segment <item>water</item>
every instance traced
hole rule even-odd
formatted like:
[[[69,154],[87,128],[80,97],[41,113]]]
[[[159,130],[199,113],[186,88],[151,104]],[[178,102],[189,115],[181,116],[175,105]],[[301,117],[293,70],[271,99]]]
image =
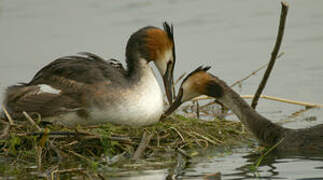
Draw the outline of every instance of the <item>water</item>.
[[[252,171],[251,168],[259,156],[259,155],[252,154],[247,150],[240,150],[240,152],[236,152],[231,155],[212,159],[205,162],[200,163],[196,166],[193,167],[193,173],[188,173],[184,176],[188,177],[197,174],[194,170],[201,172],[204,174],[212,174],[218,171],[222,172],[223,179],[314,179],[312,178],[322,179],[323,158],[302,157],[292,156],[291,157],[285,156],[270,156],[263,161],[261,166],[259,167],[257,171]],[[189,171],[190,169],[186,170]]]
[[[209,65],[213,67],[210,71],[229,83],[233,82],[247,75],[268,61],[276,37],[281,7],[280,1],[252,0],[241,1],[235,0],[220,1],[216,0],[195,1],[191,0],[174,0],[162,1],[136,0],[112,1],[94,0],[90,1],[80,0],[58,0],[54,1],[46,0],[31,0],[27,1],[13,0],[0,0],[0,88],[1,94],[7,86],[19,82],[28,82],[36,71],[57,57],[74,54],[81,51],[90,51],[108,58],[124,59],[124,48],[131,33],[146,25],[160,26],[163,21],[167,20],[175,25],[175,34],[177,57],[175,76],[180,76],[183,72],[188,72],[200,65]],[[289,2],[291,7],[288,15],[285,35],[281,49],[286,54],[278,60],[263,94],[291,99],[323,104],[323,51],[323,32],[323,1],[313,0],[294,0]],[[208,174],[220,171],[225,179],[267,179],[271,178],[292,179],[307,179],[323,177],[323,160],[304,157],[278,157],[268,165],[261,166],[258,175],[253,175],[245,166],[249,164],[250,159],[244,156],[250,153],[250,149],[238,149],[235,153],[221,157],[212,155],[209,159],[199,163],[195,163],[188,169],[183,178],[188,179],[202,178],[204,174]],[[264,115],[276,121],[285,120],[291,113],[303,108],[297,106],[261,100],[257,109]],[[296,128],[303,127],[309,127],[323,122],[323,110],[315,109],[306,112],[289,123],[285,123],[284,126]],[[244,82],[241,88],[235,88],[242,94],[253,94],[261,78],[262,72]],[[136,174],[132,179],[164,179],[167,170],[157,170]],[[305,121],[304,118],[317,117],[317,121]]]

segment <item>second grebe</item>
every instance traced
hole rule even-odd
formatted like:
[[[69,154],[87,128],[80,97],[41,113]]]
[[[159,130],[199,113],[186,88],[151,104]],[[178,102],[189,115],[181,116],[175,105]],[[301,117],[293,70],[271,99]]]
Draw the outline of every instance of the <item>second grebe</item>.
[[[309,128],[293,129],[283,127],[273,123],[269,120],[258,113],[243,99],[232,89],[224,82],[217,77],[207,72],[210,67],[203,68],[199,67],[187,76],[183,81],[180,87],[178,95],[174,103],[167,111],[164,115],[169,115],[184,102],[201,95],[205,95],[214,97],[221,103],[233,111],[244,125],[253,133],[260,143],[266,146],[272,146],[279,143],[275,150],[281,153],[322,153],[323,147],[323,124],[317,125]]]
[[[43,120],[70,126],[79,125],[93,125],[108,122],[116,124],[122,124],[134,126],[140,126],[149,125],[158,122],[163,111],[163,94],[159,86],[152,69],[149,64],[152,60],[162,76],[168,101],[171,105],[172,99],[172,94],[173,72],[175,61],[175,48],[173,32],[173,27],[165,22],[163,30],[159,28],[150,26],[143,28],[132,34],[127,44],[126,51],[127,70],[122,65],[114,60],[105,60],[96,55],[89,53],[80,53],[82,55],[62,57],[57,59],[41,69],[36,74],[30,82],[16,85],[9,87],[6,92],[4,102],[5,107],[13,118],[22,118],[22,111],[32,114],[40,114]]]

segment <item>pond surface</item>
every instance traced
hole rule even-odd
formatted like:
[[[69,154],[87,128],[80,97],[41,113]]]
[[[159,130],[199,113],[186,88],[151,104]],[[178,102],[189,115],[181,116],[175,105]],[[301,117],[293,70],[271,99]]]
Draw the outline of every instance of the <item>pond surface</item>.
[[[177,61],[175,73],[176,77],[195,68],[200,65],[209,65],[213,67],[210,71],[229,83],[236,81],[249,74],[268,61],[276,38],[281,7],[279,0],[229,0],[225,1],[213,0],[198,1],[194,0],[170,0],[166,1],[132,0],[117,1],[107,0],[94,0],[90,1],[80,0],[30,0],[26,1],[16,0],[0,0],[0,87],[1,95],[7,86],[20,82],[28,82],[39,69],[56,58],[62,56],[74,54],[81,51],[88,51],[96,53],[104,57],[120,59],[123,63],[126,42],[131,33],[146,25],[160,26],[165,20],[174,24],[176,45]],[[281,49],[285,53],[277,62],[264,92],[267,95],[315,103],[323,104],[323,1],[313,0],[294,0],[289,2],[290,6],[284,38]],[[211,154],[200,162],[192,164],[185,172],[182,178],[187,179],[200,179],[206,174],[221,172],[224,179],[323,179],[323,160],[318,157],[275,157],[260,167],[257,173],[251,172],[247,166],[254,163],[255,159],[248,156],[250,149],[237,149],[233,154],[220,156]],[[261,100],[257,108],[259,112],[277,122],[286,120],[292,113],[303,109],[303,107]],[[283,126],[296,128],[312,126],[323,122],[323,111],[318,108],[304,112]],[[243,83],[241,87],[236,89],[242,94],[253,94],[262,76],[263,70]],[[164,179],[167,170],[137,172],[131,179]],[[316,121],[306,121],[315,117]]]

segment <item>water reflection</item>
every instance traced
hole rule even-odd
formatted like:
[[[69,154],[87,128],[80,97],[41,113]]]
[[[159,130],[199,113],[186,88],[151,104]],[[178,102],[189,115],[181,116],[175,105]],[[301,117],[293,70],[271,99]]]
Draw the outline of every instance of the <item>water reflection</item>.
[[[259,159],[261,155],[255,153],[251,153],[242,156],[242,158],[246,160],[246,163],[239,167],[235,168],[236,172],[223,175],[224,179],[295,179],[323,179],[322,171],[323,165],[323,154],[321,155],[285,155],[272,153],[265,157],[261,162],[260,166],[255,170],[255,165]],[[303,165],[306,164],[306,166]]]
[[[273,152],[267,155],[262,161],[259,167],[255,170],[255,165],[259,158],[260,154],[252,152],[252,149],[246,148],[240,148],[230,154],[213,153],[213,156],[209,154],[207,159],[200,159],[192,163],[185,171],[185,174],[180,178],[187,179],[202,179],[206,175],[213,174],[220,171],[222,175],[222,179],[238,180],[239,179],[323,179],[323,154],[307,154],[305,155],[277,154]]]

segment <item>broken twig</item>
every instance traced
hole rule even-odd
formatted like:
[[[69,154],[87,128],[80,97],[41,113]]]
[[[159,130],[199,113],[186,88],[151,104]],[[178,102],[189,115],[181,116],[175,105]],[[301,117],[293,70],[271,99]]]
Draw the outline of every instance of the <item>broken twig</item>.
[[[146,131],[143,134],[141,141],[137,149],[134,154],[132,159],[135,160],[136,160],[140,159],[144,152],[144,151],[148,145],[150,141],[153,136],[153,134],[149,134],[149,136]]]
[[[252,101],[251,107],[255,109],[257,105],[259,98],[266,84],[273,67],[274,66],[277,55],[278,55],[282,40],[284,32],[286,19],[287,14],[288,10],[288,5],[285,1],[281,3],[282,7],[281,12],[280,23],[275,45],[273,50],[271,54],[271,58],[265,73],[261,82],[258,88]]]

